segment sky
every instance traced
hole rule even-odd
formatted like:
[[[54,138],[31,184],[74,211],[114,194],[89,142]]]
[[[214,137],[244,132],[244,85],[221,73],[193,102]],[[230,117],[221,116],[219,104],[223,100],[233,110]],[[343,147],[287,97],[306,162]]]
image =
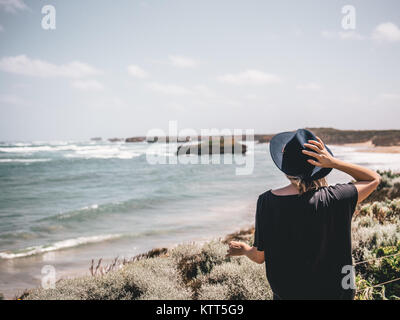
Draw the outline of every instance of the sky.
[[[311,1],[263,0],[121,0],[117,1],[95,0],[78,1],[0,0],[0,141],[63,140],[77,140],[100,136],[104,138],[145,135],[152,129],[168,130],[169,121],[177,121],[178,129],[254,129],[256,133],[273,133],[305,127],[332,127],[340,129],[400,129],[400,0]],[[49,4],[55,9],[55,19],[45,9]]]

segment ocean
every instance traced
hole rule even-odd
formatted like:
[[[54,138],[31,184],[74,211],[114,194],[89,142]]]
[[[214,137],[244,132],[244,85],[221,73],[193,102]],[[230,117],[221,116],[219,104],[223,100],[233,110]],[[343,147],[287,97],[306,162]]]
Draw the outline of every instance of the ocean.
[[[106,262],[114,258],[128,258],[156,247],[169,247],[183,242],[202,241],[217,238],[251,225],[254,221],[255,206],[258,195],[267,190],[287,183],[286,178],[273,164],[268,152],[268,144],[257,144],[249,152],[254,158],[254,169],[250,175],[236,175],[236,164],[150,164],[145,155],[151,146],[153,153],[176,158],[175,151],[179,144],[161,144],[85,141],[45,141],[0,143],[0,290],[7,298],[11,298],[25,289],[40,285],[42,266],[49,265],[54,266],[58,278],[88,273],[92,259],[102,259]],[[387,169],[400,170],[400,154],[361,153],[350,147],[332,146],[331,149],[337,157],[376,169]],[[328,178],[329,183],[348,182],[352,178],[342,173],[333,171]]]

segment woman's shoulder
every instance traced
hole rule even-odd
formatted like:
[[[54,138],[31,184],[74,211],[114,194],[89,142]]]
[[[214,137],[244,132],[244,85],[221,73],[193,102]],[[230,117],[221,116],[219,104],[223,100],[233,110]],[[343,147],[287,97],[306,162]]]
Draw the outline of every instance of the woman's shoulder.
[[[356,189],[354,183],[351,182],[347,183],[339,183],[321,187],[315,191],[318,192],[328,193],[334,196],[338,196],[349,193],[353,193]]]
[[[330,205],[334,203],[338,204],[343,203],[351,203],[353,207],[357,202],[358,194],[357,190],[353,183],[340,183],[323,187],[320,188],[313,193],[310,198],[310,202],[314,203],[317,202],[322,203],[326,205]]]
[[[263,200],[268,197],[269,194],[269,192],[270,194],[272,189],[270,189],[262,193],[258,196],[258,202],[262,201]]]
[[[260,194],[257,199],[257,208],[259,209],[263,207],[264,207],[264,205],[268,200],[270,196],[272,188]]]
[[[281,190],[282,189],[269,189],[258,196],[258,204],[260,205],[268,201],[276,202],[273,200],[277,200],[279,203],[279,200],[288,200],[292,198],[297,198],[301,195],[299,194],[290,194]]]

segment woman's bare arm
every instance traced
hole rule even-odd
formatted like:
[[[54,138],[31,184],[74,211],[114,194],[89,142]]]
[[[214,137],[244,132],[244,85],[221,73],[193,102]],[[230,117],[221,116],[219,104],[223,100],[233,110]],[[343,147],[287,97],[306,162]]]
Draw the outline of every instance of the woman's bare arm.
[[[327,168],[334,168],[350,175],[357,181],[353,184],[356,186],[358,193],[358,204],[365,199],[376,189],[380,182],[380,178],[379,174],[372,170],[358,165],[342,161],[333,157],[326,149],[324,144],[321,139],[317,137],[318,141],[310,140],[304,146],[314,151],[303,150],[303,153],[316,159],[314,160],[310,159],[307,161],[316,166]]]
[[[250,247],[250,246],[246,244],[241,242],[231,241],[229,244],[229,248],[226,256],[228,257],[235,256],[240,256],[244,255],[248,257],[251,260],[259,264],[263,264],[265,260],[264,255],[264,251],[260,251],[255,247]]]
[[[358,191],[358,203],[359,203],[368,197],[378,186],[380,182],[380,176],[376,172],[358,165],[347,163],[341,160],[337,160],[334,168],[344,172],[352,176],[356,181],[354,184]]]

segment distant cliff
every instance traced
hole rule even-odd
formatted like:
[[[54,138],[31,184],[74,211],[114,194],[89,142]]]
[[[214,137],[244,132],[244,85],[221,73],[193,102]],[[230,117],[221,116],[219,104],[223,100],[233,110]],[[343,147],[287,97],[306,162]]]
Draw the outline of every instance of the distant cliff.
[[[322,139],[325,143],[330,144],[336,145],[351,143],[359,143],[371,141],[375,146],[396,146],[400,145],[400,130],[340,130],[332,128],[306,128]],[[273,136],[273,134],[255,134],[255,140],[261,143],[264,142],[269,142]]]
[[[393,146],[400,145],[400,130],[339,130],[331,128],[310,128],[308,129],[318,136],[325,142],[328,144],[336,144],[355,143],[359,143],[371,141],[375,146]]]
[[[332,128],[306,128],[321,138],[326,143],[336,145],[352,143],[361,143],[371,141],[376,146],[400,146],[400,130],[340,130]],[[147,138],[142,136],[140,137],[125,138],[125,142],[141,142],[146,141],[150,143],[159,142],[165,143],[174,142],[189,142],[192,137],[155,137]],[[254,134],[254,140],[259,143],[268,143],[275,134]],[[92,138],[92,140],[101,141],[101,138]],[[108,141],[120,141],[120,139],[115,139],[115,138]],[[192,153],[194,152],[190,151],[188,152]]]

